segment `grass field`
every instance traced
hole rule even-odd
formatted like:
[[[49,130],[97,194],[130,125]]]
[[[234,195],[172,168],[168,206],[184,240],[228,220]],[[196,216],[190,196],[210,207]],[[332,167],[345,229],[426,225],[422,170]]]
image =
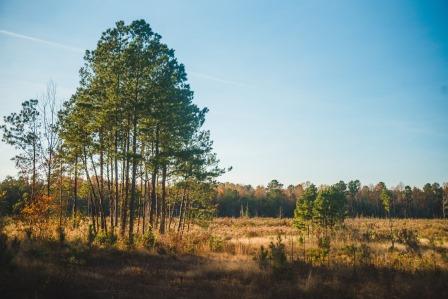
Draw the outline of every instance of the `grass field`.
[[[393,230],[396,234],[394,249],[391,249],[390,227],[387,219],[346,219],[344,226],[330,233],[331,244],[328,254],[323,256],[313,230],[301,240],[298,231],[292,227],[292,219],[256,218],[236,219],[230,218],[219,218],[203,226],[194,226],[182,237],[173,232],[162,236],[155,235],[155,240],[139,239],[132,249],[120,240],[115,241],[105,236],[98,236],[89,244],[87,223],[82,223],[75,231],[67,227],[64,242],[59,241],[55,226],[50,224],[52,234],[28,239],[20,224],[10,218],[3,229],[8,237],[7,248],[3,250],[3,263],[1,271],[0,292],[3,298],[249,298],[448,298],[448,222],[444,220],[393,220]],[[275,258],[269,259],[280,247],[284,249],[286,260],[278,262]],[[267,248],[267,259],[260,258],[260,246]]]

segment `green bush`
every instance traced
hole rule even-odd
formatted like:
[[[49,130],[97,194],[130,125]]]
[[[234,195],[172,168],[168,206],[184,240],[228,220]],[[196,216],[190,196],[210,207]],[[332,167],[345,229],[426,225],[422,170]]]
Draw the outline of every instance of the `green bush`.
[[[266,270],[269,265],[269,255],[268,250],[265,249],[263,245],[262,245],[255,256],[254,255],[254,260],[256,261],[258,265],[261,270]]]
[[[287,268],[287,260],[285,246],[282,241],[282,240],[280,233],[277,237],[277,241],[275,243],[271,241],[270,245],[269,246],[270,252],[269,256],[271,261],[271,264],[274,275],[278,275],[284,273]]]
[[[291,273],[288,266],[285,246],[282,241],[281,235],[279,234],[275,243],[272,240],[269,246],[269,250],[265,249],[262,245],[256,254],[253,259],[257,262],[258,265],[261,270],[267,270],[269,265],[273,275],[276,278],[286,278],[287,274]]]
[[[319,249],[315,248],[311,248],[307,250],[307,260],[312,264],[324,263],[323,262],[324,258],[322,255],[322,251]]]
[[[224,247],[224,240],[220,237],[211,235],[209,238],[209,247],[211,251],[215,252],[219,252],[223,251]]]
[[[145,248],[150,249],[154,249],[157,240],[155,235],[151,226],[149,226],[146,232],[143,237],[143,244]]]
[[[324,236],[318,238],[318,247],[321,251],[321,253],[324,258],[328,256],[330,252],[331,242],[330,237],[326,236]]]
[[[116,235],[112,233],[108,233],[104,231],[100,231],[95,237],[95,241],[100,245],[105,246],[111,246],[115,244],[117,240],[117,239]]]

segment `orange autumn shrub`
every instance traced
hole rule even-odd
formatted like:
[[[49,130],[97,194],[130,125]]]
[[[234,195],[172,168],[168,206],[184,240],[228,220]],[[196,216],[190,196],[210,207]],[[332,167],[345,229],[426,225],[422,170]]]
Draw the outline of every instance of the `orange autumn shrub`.
[[[45,195],[37,195],[35,198],[25,205],[21,212],[21,215],[29,230],[39,237],[42,237],[42,234],[47,231],[49,223],[52,207],[53,197]]]

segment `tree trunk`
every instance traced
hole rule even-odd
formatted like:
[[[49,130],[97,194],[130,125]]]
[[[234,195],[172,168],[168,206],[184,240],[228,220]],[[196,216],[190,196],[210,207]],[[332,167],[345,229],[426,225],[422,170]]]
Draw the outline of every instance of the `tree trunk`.
[[[36,154],[37,156],[36,149],[37,145],[35,140],[33,143],[33,150],[32,173],[32,186],[31,195],[31,199],[33,202],[35,198],[36,184]]]
[[[185,214],[186,204],[186,193],[187,185],[185,184],[183,191],[181,205],[180,204],[179,218],[178,229],[178,233],[181,232],[183,220]]]
[[[109,209],[109,214],[111,230],[113,233],[114,225],[114,201],[115,203],[114,196],[115,196],[113,188],[113,183],[114,179],[113,178],[114,174],[113,167],[113,160],[109,153],[108,157],[107,170],[107,183],[108,189]]]
[[[61,157],[60,159],[60,174],[59,191],[60,211],[59,223],[59,227],[63,226],[62,225],[63,211],[63,203],[62,199],[63,191],[63,165]]]
[[[88,173],[87,155],[86,150],[84,145],[83,150],[84,160],[83,162],[85,170],[87,180],[89,184],[91,191],[91,199],[92,207],[92,215],[95,214],[95,216],[93,216],[93,221],[97,214],[97,206],[96,201],[97,203],[97,197],[95,191],[94,186],[91,180],[89,172]],[[96,229],[94,226],[95,232],[96,234]],[[93,212],[94,211],[95,209],[95,212]]]
[[[137,116],[134,108],[133,127],[133,132],[132,151],[133,155],[132,160],[132,171],[131,192],[131,196],[129,206],[129,244],[133,244],[134,209],[134,205],[136,200],[137,195],[136,188],[137,161]]]
[[[182,236],[185,228],[185,224],[188,219],[187,226],[187,232],[191,231],[190,230],[191,218],[192,220],[191,211],[191,203],[192,205],[190,198],[189,199],[189,194],[187,193],[186,209],[185,214],[184,221],[182,229]]]
[[[162,186],[161,203],[161,213],[160,228],[159,232],[162,234],[166,233],[165,232],[165,228],[166,210],[166,183],[167,167],[165,163],[162,168],[162,183],[161,181]]]
[[[47,196],[50,196],[51,182],[51,171],[53,151],[50,148],[49,155],[48,163],[47,174]]]
[[[92,164],[93,171],[94,169],[95,180],[99,190],[98,189],[99,199],[99,209],[101,228],[102,230],[106,230],[107,231],[105,220],[105,211],[103,194],[101,185],[100,180],[97,173],[96,168],[92,155],[90,155],[90,159]],[[100,157],[100,161],[102,160]]]
[[[95,217],[94,208],[93,198],[92,196],[92,192],[91,190],[89,198],[90,206],[90,215],[92,223],[94,234],[96,234],[97,233]]]
[[[145,177],[144,186],[143,199],[143,203],[142,222],[142,232],[143,236],[145,234],[146,224],[146,218],[147,202],[148,176],[146,169],[145,170]]]
[[[125,232],[127,217],[128,202],[127,202],[129,190],[129,159],[128,155],[129,149],[129,142],[130,144],[129,137],[129,132],[127,132],[125,149],[125,157],[126,161],[124,169],[125,181],[124,195],[123,197],[121,211],[122,213],[121,218],[120,236],[124,236]]]
[[[101,128],[100,133],[100,180],[99,191],[100,197],[101,217],[101,228],[106,231],[107,231],[106,220],[105,201],[104,190],[104,143],[103,132]]]
[[[76,226],[77,208],[77,204],[78,186],[78,181],[77,183],[78,177],[78,157],[76,154],[75,160],[74,179],[74,194],[72,211],[73,223],[73,228],[77,227]]]
[[[157,125],[156,131],[155,146],[154,163],[154,167],[151,178],[151,206],[150,217],[149,221],[152,228],[155,229],[154,225],[155,223],[156,203],[157,198],[156,197],[156,179],[158,171],[158,161],[157,161],[159,153],[159,128]]]
[[[114,209],[115,217],[115,226],[119,225],[118,224],[118,212],[119,208],[118,204],[119,196],[119,183],[118,164],[118,134],[116,130],[115,135],[115,149],[114,158],[115,178],[115,205]]]

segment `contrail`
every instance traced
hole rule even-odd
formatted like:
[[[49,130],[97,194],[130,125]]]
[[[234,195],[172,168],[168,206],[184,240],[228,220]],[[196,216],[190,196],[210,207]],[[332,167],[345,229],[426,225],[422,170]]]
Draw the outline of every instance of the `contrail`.
[[[0,29],[0,34],[1,34],[13,37],[30,41],[45,44],[54,47],[56,47],[75,52],[80,53],[84,53],[84,50],[80,48],[74,47],[56,42],[51,41],[39,38],[21,34],[5,30]],[[250,85],[244,83],[228,80],[202,73],[196,72],[189,72],[194,76],[221,83],[241,87],[250,87]]]
[[[13,37],[27,40],[35,42],[44,44],[55,47],[62,48],[66,50],[67,50],[79,53],[83,53],[85,51],[81,49],[74,47],[59,43],[42,39],[17,33],[5,30],[0,30],[0,33],[6,35]]]
[[[207,74],[190,71],[189,73],[193,75],[194,76],[210,80],[221,83],[237,86],[242,87],[250,87],[250,85],[243,83],[238,82],[220,78],[218,77],[212,76]]]

